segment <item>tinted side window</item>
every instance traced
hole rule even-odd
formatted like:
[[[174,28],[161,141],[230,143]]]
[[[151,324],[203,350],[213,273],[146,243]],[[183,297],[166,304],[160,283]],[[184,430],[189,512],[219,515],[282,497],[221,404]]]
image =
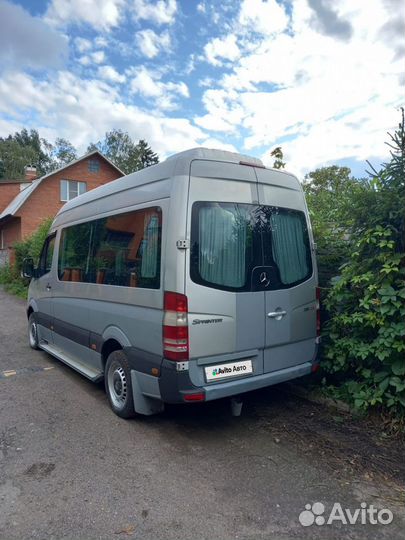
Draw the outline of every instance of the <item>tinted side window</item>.
[[[68,228],[63,230],[62,235],[59,263],[59,279],[67,281],[79,281],[91,283],[131,287],[160,288],[161,228],[161,208],[154,207],[137,211],[111,216]]]
[[[42,249],[38,266],[39,271],[41,275],[43,275],[51,271],[53,254],[54,250],[55,238],[55,234],[46,239],[44,245]]]
[[[90,222],[81,224],[66,228],[62,230],[59,250],[58,271],[58,276],[61,281],[85,281],[85,276],[90,266],[90,249],[91,227]]]

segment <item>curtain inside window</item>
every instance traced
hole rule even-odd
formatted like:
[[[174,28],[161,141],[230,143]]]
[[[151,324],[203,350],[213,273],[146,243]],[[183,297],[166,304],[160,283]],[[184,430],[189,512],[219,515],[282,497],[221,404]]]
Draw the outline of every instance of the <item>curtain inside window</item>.
[[[199,214],[199,246],[200,250],[199,263],[199,271],[201,278],[209,282],[230,287],[240,287],[245,284],[246,276],[245,260],[246,248],[246,232],[247,226],[246,211],[237,207],[225,209],[218,204],[201,208]]]
[[[151,216],[147,214],[145,216],[145,223],[143,245],[141,269],[141,276],[145,278],[155,278],[157,271],[158,244],[159,236],[159,221],[158,216]]]
[[[272,250],[273,258],[279,269],[282,283],[286,285],[299,281],[307,276],[309,271],[307,257],[306,258],[307,248],[305,243],[303,223],[299,215],[292,213],[277,213],[275,212],[271,214],[270,221],[272,232]]]

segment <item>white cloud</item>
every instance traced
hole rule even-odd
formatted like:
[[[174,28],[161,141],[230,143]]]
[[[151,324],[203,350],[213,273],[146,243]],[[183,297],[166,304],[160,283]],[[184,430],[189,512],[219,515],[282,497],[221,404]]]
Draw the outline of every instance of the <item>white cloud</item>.
[[[159,34],[150,29],[146,29],[137,32],[135,36],[136,42],[139,48],[141,53],[148,58],[152,58],[156,57],[159,53],[166,52],[170,52],[171,41],[169,33],[165,31]]]
[[[42,20],[32,16],[20,6],[11,3],[4,0],[0,0],[0,64],[8,66],[15,66],[37,68],[49,68],[61,66],[67,58],[68,50],[68,41],[66,37],[58,33]]]
[[[86,66],[90,66],[94,64],[102,64],[105,60],[105,52],[103,51],[92,51],[94,52],[90,52],[86,55],[84,55],[78,58],[78,62],[82,65],[88,67]]]
[[[91,65],[92,63],[92,61],[90,57],[85,55],[78,58],[78,61],[81,65],[86,66],[86,67]]]
[[[237,41],[236,35],[232,34],[228,34],[225,38],[215,38],[211,41],[205,45],[204,50],[208,62],[215,66],[219,66],[223,64],[219,59],[234,61],[239,58],[240,54],[239,48],[236,41]]]
[[[288,23],[288,18],[284,9],[276,0],[243,0],[240,11],[239,18],[239,23],[247,30],[263,34],[264,35],[270,35],[285,30]]]
[[[284,155],[288,169],[296,173],[302,179],[305,174],[316,167],[328,165],[342,159],[352,158],[365,164],[363,168],[367,168],[365,160],[373,156],[385,156],[388,152],[384,143],[387,126],[391,130],[395,127],[398,121],[398,113],[394,107],[386,108],[379,102],[374,104],[367,104],[343,119],[329,119],[321,123],[316,123],[308,127],[306,131],[285,145],[283,145]],[[265,164],[272,165],[268,152],[262,157]],[[376,166],[381,162],[377,158]]]
[[[103,65],[105,66],[100,66],[98,69],[98,73],[99,77],[107,81],[109,81],[113,83],[122,83],[126,81],[126,76],[117,72],[114,67],[107,65]]]
[[[127,130],[133,138],[146,138],[161,155],[199,144],[221,145],[221,133],[225,134],[226,143],[241,144],[240,150],[268,156],[270,149],[282,145],[288,167],[301,173],[337,159],[350,158],[361,161],[370,156],[386,156],[385,131],[394,129],[399,118],[395,108],[403,102],[403,33],[397,17],[399,0],[368,0],[366,5],[347,0],[327,5],[326,0],[295,0],[287,4],[284,0],[241,0],[239,6],[228,0],[219,5],[200,0],[194,4],[192,17],[198,18],[191,31],[184,18],[169,31],[161,26],[175,24],[178,9],[175,0],[50,0],[46,21],[31,16],[24,9],[5,0],[0,0],[0,66],[2,70],[0,78],[0,133],[8,134],[8,127],[35,127],[46,137],[62,136],[85,149],[90,140],[99,140],[106,130],[116,127]],[[58,25],[80,24],[94,26],[96,39],[87,39],[88,29],[81,35],[75,27],[72,39],[72,73],[45,71],[38,77],[8,71],[14,69],[55,67],[66,56],[68,40],[49,27],[49,20]],[[188,44],[167,62],[166,52],[172,52],[172,41],[181,31]],[[134,31],[139,54],[129,39],[126,16],[137,20]],[[182,79],[193,71],[193,86],[188,87]],[[92,69],[78,69],[83,79],[74,73],[77,62]],[[204,72],[207,61],[221,69]],[[153,60],[154,71],[141,65],[146,60]],[[178,118],[167,118],[166,112],[176,110]],[[205,46],[198,46],[203,35],[207,36]],[[192,90],[193,99],[183,103]],[[147,102],[145,109],[135,104]],[[189,34],[199,28],[198,35]]]
[[[189,98],[189,91],[187,86],[183,81],[175,82],[164,82],[160,80],[162,76],[160,73],[149,70],[144,67],[136,70],[130,84],[131,91],[138,94],[147,99],[153,99],[158,109],[163,110],[172,110],[177,108],[177,103],[176,101],[178,97]]]
[[[136,21],[145,20],[153,22],[158,25],[167,24],[173,24],[175,20],[175,16],[178,8],[176,0],[158,0],[156,3],[148,0],[133,0],[134,10],[133,16]]]
[[[221,132],[237,133],[245,114],[245,111],[237,101],[238,95],[234,90],[218,89],[211,89],[204,92],[203,98],[203,102],[209,114],[194,118],[196,124],[206,129]]]
[[[215,149],[225,150],[226,151],[239,153],[238,152],[234,145],[226,143],[218,139],[211,137],[209,137],[205,139],[200,142],[203,147]]]
[[[236,132],[235,126],[226,121],[224,118],[217,117],[213,114],[208,114],[203,116],[194,118],[194,120],[197,125],[209,131],[220,132],[227,133],[225,132],[234,133]]]
[[[103,51],[96,51],[92,53],[91,52],[90,56],[93,62],[97,64],[100,64],[104,62],[105,58],[105,52]]]
[[[349,157],[361,161],[369,155],[384,155],[384,132],[395,127],[395,110],[404,100],[399,79],[404,70],[401,60],[395,57],[387,36],[380,37],[380,28],[387,24],[388,16],[381,7],[383,0],[371,0],[366,9],[345,0],[333,6],[334,11],[321,11],[322,33],[310,23],[314,14],[305,0],[297,0],[292,4],[291,24],[294,34],[283,32],[287,19],[280,11],[271,23],[260,29],[264,36],[249,44],[246,40],[246,28],[232,27],[237,36],[241,55],[234,62],[234,67],[223,74],[222,79],[207,81],[203,97],[206,113],[195,119],[196,124],[212,131],[228,133],[236,132],[245,134],[244,145],[251,152],[282,145],[289,165],[302,172],[333,160]],[[246,1],[242,4],[238,21],[245,20],[249,13],[255,16],[270,14],[275,2],[264,3],[258,0]],[[352,31],[351,40],[341,38]],[[260,24],[251,20],[249,24],[259,28]],[[312,0],[312,5],[320,7],[319,1]],[[342,21],[350,20],[350,26],[345,26]],[[337,20],[336,28],[330,26]]]
[[[91,41],[87,39],[81,37],[77,37],[74,41],[76,48],[78,52],[83,53],[92,49],[93,45]]]
[[[101,36],[98,36],[94,41],[95,46],[99,48],[103,48],[107,47],[108,43],[108,41],[105,37]]]
[[[97,29],[108,30],[117,26],[120,21],[121,15],[121,10],[125,4],[125,0],[52,0],[46,12],[46,19],[55,24],[86,23]]]
[[[38,81],[20,73],[11,73],[0,79],[0,111],[20,110],[25,111],[30,115],[33,111],[36,116],[35,128],[50,140],[60,137],[67,138],[78,148],[79,153],[85,151],[89,142],[100,140],[109,129],[120,128],[129,133],[133,140],[146,139],[161,158],[194,146],[198,146],[207,138],[203,131],[194,125],[186,118],[167,118],[157,111],[145,110],[133,105],[128,105],[121,100],[119,90],[101,80],[83,80],[68,72],[60,72],[57,78],[50,81]],[[5,131],[0,131],[0,135],[8,135],[8,125],[0,125],[0,130],[4,127]],[[31,127],[27,122],[21,122],[25,127]],[[57,124],[53,121],[57,117]]]

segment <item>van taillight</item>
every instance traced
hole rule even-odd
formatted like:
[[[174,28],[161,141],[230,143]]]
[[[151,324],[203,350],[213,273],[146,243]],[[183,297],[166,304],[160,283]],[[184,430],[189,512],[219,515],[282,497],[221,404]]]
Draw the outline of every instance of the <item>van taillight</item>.
[[[165,358],[175,361],[183,361],[188,360],[189,356],[188,321],[188,309],[187,296],[172,292],[165,292],[164,297],[163,339],[163,352]]]
[[[321,324],[320,303],[321,291],[320,287],[316,287],[316,329],[317,335],[319,338],[321,331]]]

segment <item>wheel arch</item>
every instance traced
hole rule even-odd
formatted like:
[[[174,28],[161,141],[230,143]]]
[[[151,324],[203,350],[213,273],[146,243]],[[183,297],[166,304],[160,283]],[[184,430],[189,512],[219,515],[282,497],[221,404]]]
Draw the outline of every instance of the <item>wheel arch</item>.
[[[26,310],[27,318],[28,320],[30,316],[30,315],[35,312],[38,312],[38,307],[35,301],[36,300],[31,300]]]
[[[118,350],[122,350],[126,347],[130,347],[131,343],[127,337],[118,327],[111,326],[106,328],[102,335],[102,339],[103,343],[101,349],[101,355],[103,366],[104,368],[108,357],[113,351]]]
[[[101,355],[103,367],[104,369],[109,355],[113,352],[117,350],[122,350],[123,348],[119,342],[117,340],[113,339],[109,339],[103,343],[101,350]]]

